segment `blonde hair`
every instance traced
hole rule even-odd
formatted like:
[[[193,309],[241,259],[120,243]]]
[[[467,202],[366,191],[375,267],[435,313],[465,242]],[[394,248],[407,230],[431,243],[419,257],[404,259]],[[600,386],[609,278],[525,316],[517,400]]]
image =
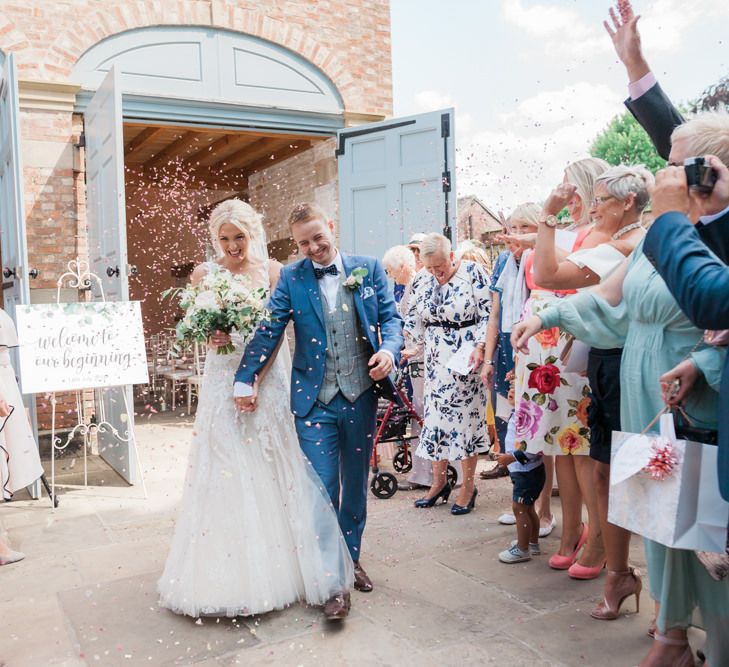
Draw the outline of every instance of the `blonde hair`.
[[[509,221],[514,220],[523,220],[536,227],[538,227],[540,217],[542,210],[541,206],[533,202],[527,202],[518,205],[512,212],[509,217]]]
[[[222,224],[230,224],[236,227],[248,237],[249,242],[258,241],[264,237],[262,222],[263,216],[255,211],[249,204],[238,199],[229,199],[219,204],[212,210],[209,220],[209,228],[212,244],[216,252],[220,257],[224,254],[218,238]]]
[[[594,184],[596,179],[610,167],[608,163],[600,158],[588,157],[569,164],[564,170],[567,182],[576,186],[576,194],[581,199],[582,205],[582,219],[573,221],[579,224],[589,221],[589,213],[590,203],[594,196]]]
[[[459,259],[475,262],[490,270],[491,263],[490,259],[485,249],[471,240],[467,239],[460,243],[457,250],[457,254]]]
[[[599,176],[595,181],[595,186],[600,183],[604,184],[609,194],[619,200],[624,201],[631,193],[635,194],[635,205],[638,212],[642,211],[650,200],[649,188],[654,184],[655,180],[650,171],[643,164],[631,166],[620,165],[612,167]]]
[[[415,257],[412,251],[408,246],[402,245],[396,245],[387,250],[384,255],[382,260],[382,264],[386,271],[398,272],[404,266],[415,270]]]
[[[708,154],[715,155],[729,168],[729,114],[724,111],[709,111],[700,113],[683,124],[675,128],[671,136],[672,142],[678,139],[686,140],[688,153],[687,157],[702,156]]]
[[[421,257],[424,257],[436,254],[441,252],[446,256],[450,254],[451,250],[451,243],[449,239],[441,234],[437,233],[429,233],[420,241],[420,253]]]

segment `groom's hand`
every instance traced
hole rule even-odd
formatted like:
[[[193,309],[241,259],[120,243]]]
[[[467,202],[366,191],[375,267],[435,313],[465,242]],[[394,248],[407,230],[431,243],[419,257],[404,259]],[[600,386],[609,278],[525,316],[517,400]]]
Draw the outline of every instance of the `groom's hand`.
[[[388,376],[394,368],[392,355],[380,350],[371,357],[368,363],[370,370],[369,374],[372,379],[377,382]]]
[[[257,400],[259,384],[258,376],[256,377],[252,389],[252,394],[248,396],[239,396],[234,399],[237,408],[243,412],[254,412],[257,407]]]

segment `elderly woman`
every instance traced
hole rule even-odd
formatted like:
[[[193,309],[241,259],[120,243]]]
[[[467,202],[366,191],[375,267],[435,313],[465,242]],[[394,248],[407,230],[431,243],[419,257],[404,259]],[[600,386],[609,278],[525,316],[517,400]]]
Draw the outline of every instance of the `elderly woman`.
[[[478,452],[487,451],[490,445],[485,420],[486,396],[478,372],[483,359],[483,343],[489,315],[490,299],[488,275],[478,263],[455,259],[449,239],[439,234],[429,234],[420,243],[420,256],[428,274],[418,279],[419,284],[407,313],[405,332],[417,347],[404,350],[403,357],[412,359],[418,352],[418,347],[424,346],[425,370],[424,397],[424,425],[417,454],[433,461],[433,484],[426,496],[415,503],[416,507],[433,507],[439,499],[447,502],[451,489],[446,476],[448,461],[461,461],[464,477],[459,497],[450,510],[453,515],[466,514],[474,508],[477,493],[474,478]]]

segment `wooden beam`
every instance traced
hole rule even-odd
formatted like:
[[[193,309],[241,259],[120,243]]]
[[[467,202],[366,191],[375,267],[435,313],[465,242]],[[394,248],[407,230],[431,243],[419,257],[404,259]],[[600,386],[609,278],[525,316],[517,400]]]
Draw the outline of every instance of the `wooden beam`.
[[[147,127],[138,134],[127,143],[124,150],[124,154],[127,155],[140,148],[145,143],[155,135],[162,130],[162,127]]]
[[[297,142],[290,142],[274,151],[271,151],[272,158],[268,156],[259,159],[245,165],[244,171],[249,175],[259,170],[267,168],[276,164],[281,161],[298,153],[308,150],[311,146],[310,142],[306,141],[299,141]]]
[[[146,164],[147,167],[154,167],[170,161],[170,159],[178,155],[197,140],[200,133],[193,131],[188,131],[179,138],[148,160]]]
[[[234,147],[239,147],[245,145],[249,145],[257,140],[256,136],[246,135],[240,135],[229,134],[219,138],[207,146],[194,153],[187,158],[186,162],[192,166],[203,166],[212,162],[221,161],[218,153]]]
[[[208,127],[200,125],[178,125],[161,122],[148,121],[146,120],[142,122],[145,127],[157,127],[184,132],[194,130],[207,134],[223,135],[230,134],[246,134],[259,137],[280,138],[294,139],[295,138],[305,138],[311,140],[325,140],[336,134],[334,133],[329,135],[315,134],[290,133],[259,129],[251,130],[220,127]],[[130,122],[126,122],[124,127],[136,127],[138,123]]]
[[[266,138],[259,140],[252,144],[237,151],[220,162],[215,164],[214,167],[226,171],[237,168],[247,168],[250,163],[269,156],[278,150],[290,144],[292,140],[275,140]]]

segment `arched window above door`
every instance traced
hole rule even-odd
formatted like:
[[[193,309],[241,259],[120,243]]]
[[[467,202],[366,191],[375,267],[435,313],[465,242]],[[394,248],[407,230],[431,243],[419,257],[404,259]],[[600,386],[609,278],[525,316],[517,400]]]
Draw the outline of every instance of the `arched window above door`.
[[[335,86],[318,68],[288,49],[253,36],[220,29],[178,26],[162,26],[131,30],[110,37],[92,47],[77,62],[70,76],[71,81],[88,90],[96,90],[111,66],[116,65],[121,75],[121,85],[124,93],[148,94],[153,96],[285,109],[332,114],[343,113],[342,100]]]

